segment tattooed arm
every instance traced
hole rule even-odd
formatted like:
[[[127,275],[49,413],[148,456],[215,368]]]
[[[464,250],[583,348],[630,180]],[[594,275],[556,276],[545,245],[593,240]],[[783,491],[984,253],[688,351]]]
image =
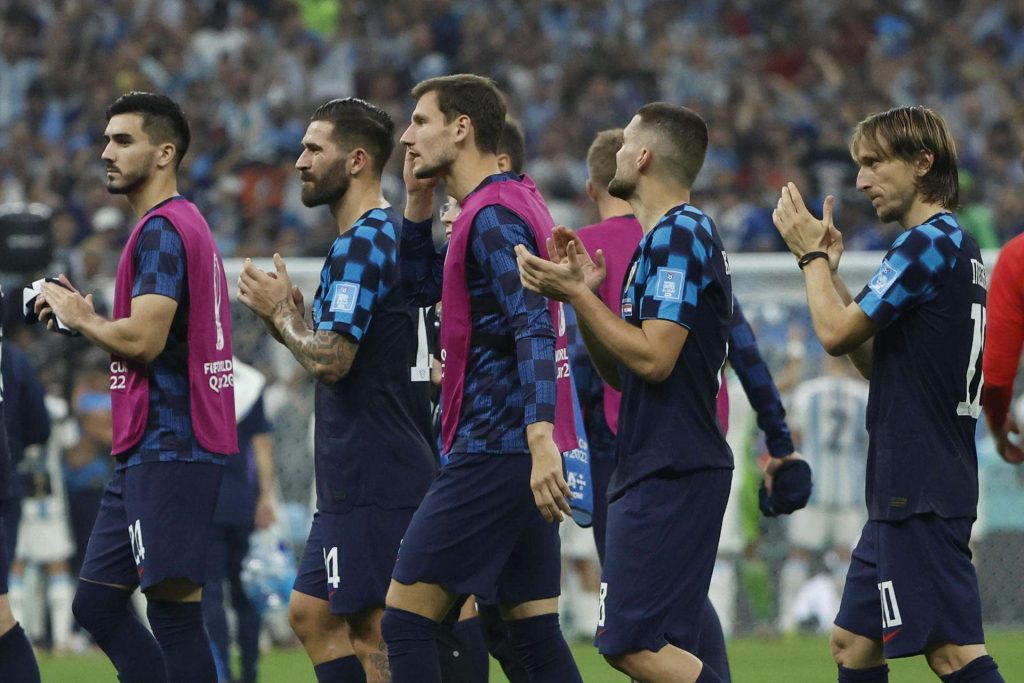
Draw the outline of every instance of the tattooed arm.
[[[311,329],[298,309],[293,306],[289,298],[276,303],[271,319],[274,327],[280,335],[282,341],[305,370],[318,380],[328,384],[336,382],[345,377],[349,371],[359,345],[338,332]]]
[[[271,334],[288,348],[303,367],[315,378],[326,383],[334,383],[343,378],[350,369],[358,347],[357,343],[342,333],[330,330],[313,330],[306,321],[300,295],[296,295],[282,258],[275,254],[274,258],[276,273],[265,273],[247,259],[239,279],[239,300],[262,318]]]

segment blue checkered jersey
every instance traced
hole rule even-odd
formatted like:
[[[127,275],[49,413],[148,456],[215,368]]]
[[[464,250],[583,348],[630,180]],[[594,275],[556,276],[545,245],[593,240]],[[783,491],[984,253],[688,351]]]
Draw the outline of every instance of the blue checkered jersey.
[[[519,216],[498,204],[482,208],[476,215],[472,224],[466,261],[466,276],[471,303],[473,332],[514,341],[514,351],[471,343],[466,364],[466,380],[461,416],[452,453],[528,453],[524,426],[539,421],[554,422],[555,396],[554,332],[545,298],[522,287],[513,248],[521,243],[532,253],[538,253],[532,230]],[[402,246],[403,262],[403,280],[408,283],[419,305],[429,305],[440,299],[442,254],[435,254],[428,222],[418,224],[408,223]],[[488,176],[481,185],[514,179],[510,173]]]
[[[878,328],[874,340],[867,422],[869,445],[867,472],[867,501],[871,520],[900,520],[914,514],[932,512],[944,517],[975,517],[978,491],[975,433],[982,387],[982,356],[985,329],[987,276],[976,240],[962,229],[952,213],[941,212],[896,238],[873,277],[855,299]]]
[[[733,457],[716,417],[716,401],[729,333],[733,299],[728,263],[717,228],[709,217],[692,205],[684,204],[671,209],[643,239],[634,254],[625,281],[621,306],[621,318],[638,327],[646,320],[659,319],[673,322],[688,328],[689,334],[670,376],[663,382],[650,384],[621,365],[622,386],[616,468],[609,490],[609,501],[640,480],[658,474],[678,474],[702,469],[733,468]]]
[[[749,402],[756,412],[758,426],[765,435],[766,444],[771,455],[780,458],[794,452],[794,445],[786,420],[786,413],[779,394],[768,367],[760,353],[754,333],[739,304],[734,298],[729,337],[728,360],[740,380]]]
[[[118,456],[118,469],[151,461],[190,461],[224,463],[224,456],[204,449],[194,435],[191,422],[187,340],[188,334],[189,292],[186,273],[187,264],[183,241],[171,222],[159,215],[146,221],[135,247],[133,256],[136,266],[131,297],[154,294],[172,298],[178,303],[163,352],[148,366],[148,393],[149,407],[145,431],[139,442],[128,451]],[[165,201],[184,200],[178,196]]]
[[[332,385],[317,381],[315,391],[314,458],[318,509],[328,512],[344,512],[358,505],[374,505],[386,508],[417,507],[436,471],[431,445],[429,358],[426,347],[426,329],[419,309],[410,305],[401,288],[398,254],[400,218],[392,208],[370,210],[335,240],[326,259],[312,306],[313,329],[342,334],[359,345],[348,375]]]

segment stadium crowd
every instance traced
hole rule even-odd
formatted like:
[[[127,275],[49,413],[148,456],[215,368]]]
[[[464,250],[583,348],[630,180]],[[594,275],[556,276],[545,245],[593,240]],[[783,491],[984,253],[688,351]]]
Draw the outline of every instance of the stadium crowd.
[[[1024,9],[1011,0],[951,2],[776,3],[765,0],[672,2],[664,0],[535,0],[480,3],[463,0],[373,3],[365,1],[262,0],[6,2],[0,51],[0,202],[34,200],[56,208],[55,235],[60,247],[117,242],[131,227],[123,208],[115,209],[100,184],[94,149],[103,127],[103,107],[119,93],[133,89],[166,92],[189,112],[196,145],[185,162],[184,191],[207,211],[223,254],[321,255],[335,231],[326,213],[302,212],[298,178],[291,169],[309,108],[330,97],[355,95],[380,104],[398,121],[409,118],[408,87],[426,77],[461,71],[490,74],[505,89],[527,135],[529,168],[550,202],[556,219],[583,225],[594,217],[583,192],[585,149],[597,131],[622,124],[641,103],[656,100],[686,103],[706,116],[713,137],[698,192],[718,221],[730,251],[784,250],[770,220],[770,207],[784,178],[840,198],[836,218],[847,230],[850,248],[883,249],[892,238],[856,198],[845,137],[862,113],[914,102],[942,111],[956,133],[964,189],[962,219],[984,248],[995,248],[1023,229],[1024,197],[1015,190],[1023,179],[1020,163],[1024,69]],[[396,155],[384,177],[386,195],[401,200],[400,160]]]

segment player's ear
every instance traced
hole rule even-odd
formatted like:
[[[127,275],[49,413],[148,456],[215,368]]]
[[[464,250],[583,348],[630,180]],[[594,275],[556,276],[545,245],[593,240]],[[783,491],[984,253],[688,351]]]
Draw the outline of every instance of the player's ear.
[[[156,162],[158,168],[163,168],[174,163],[174,161],[176,154],[176,148],[174,144],[168,142],[160,145],[158,147]]]
[[[918,177],[922,177],[930,171],[934,162],[934,154],[928,150],[921,150],[915,162],[915,172]]]
[[[653,162],[653,151],[648,147],[643,147],[641,150],[640,155],[637,161],[637,168],[638,172],[643,172],[649,169],[649,168]]]
[[[355,148],[351,153],[349,159],[349,171],[350,175],[356,175],[371,163],[369,155],[364,148]]]
[[[592,202],[596,202],[598,198],[598,192],[596,187],[592,181],[588,178],[586,182],[586,193]]]
[[[454,126],[454,142],[460,142],[468,138],[471,132],[472,131],[475,136],[475,131],[473,127],[472,121],[468,115],[463,114],[455,117],[453,122]]]

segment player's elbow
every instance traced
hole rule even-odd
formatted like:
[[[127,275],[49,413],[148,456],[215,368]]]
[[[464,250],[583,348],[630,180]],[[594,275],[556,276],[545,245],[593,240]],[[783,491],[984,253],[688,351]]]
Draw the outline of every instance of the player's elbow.
[[[820,340],[825,352],[832,356],[839,357],[848,354],[858,348],[862,342],[851,335],[843,334],[836,331],[821,336]]]
[[[664,359],[657,358],[641,361],[638,365],[636,372],[646,383],[657,384],[664,382],[671,374],[675,364],[674,362],[669,362]]]
[[[334,384],[340,381],[346,377],[350,369],[350,365],[330,365],[318,364],[313,370],[313,374],[316,380],[325,384]]]
[[[162,353],[166,345],[166,338],[158,340],[141,340],[137,343],[129,347],[128,351],[125,355],[128,359],[143,363],[148,365],[156,360]]]

